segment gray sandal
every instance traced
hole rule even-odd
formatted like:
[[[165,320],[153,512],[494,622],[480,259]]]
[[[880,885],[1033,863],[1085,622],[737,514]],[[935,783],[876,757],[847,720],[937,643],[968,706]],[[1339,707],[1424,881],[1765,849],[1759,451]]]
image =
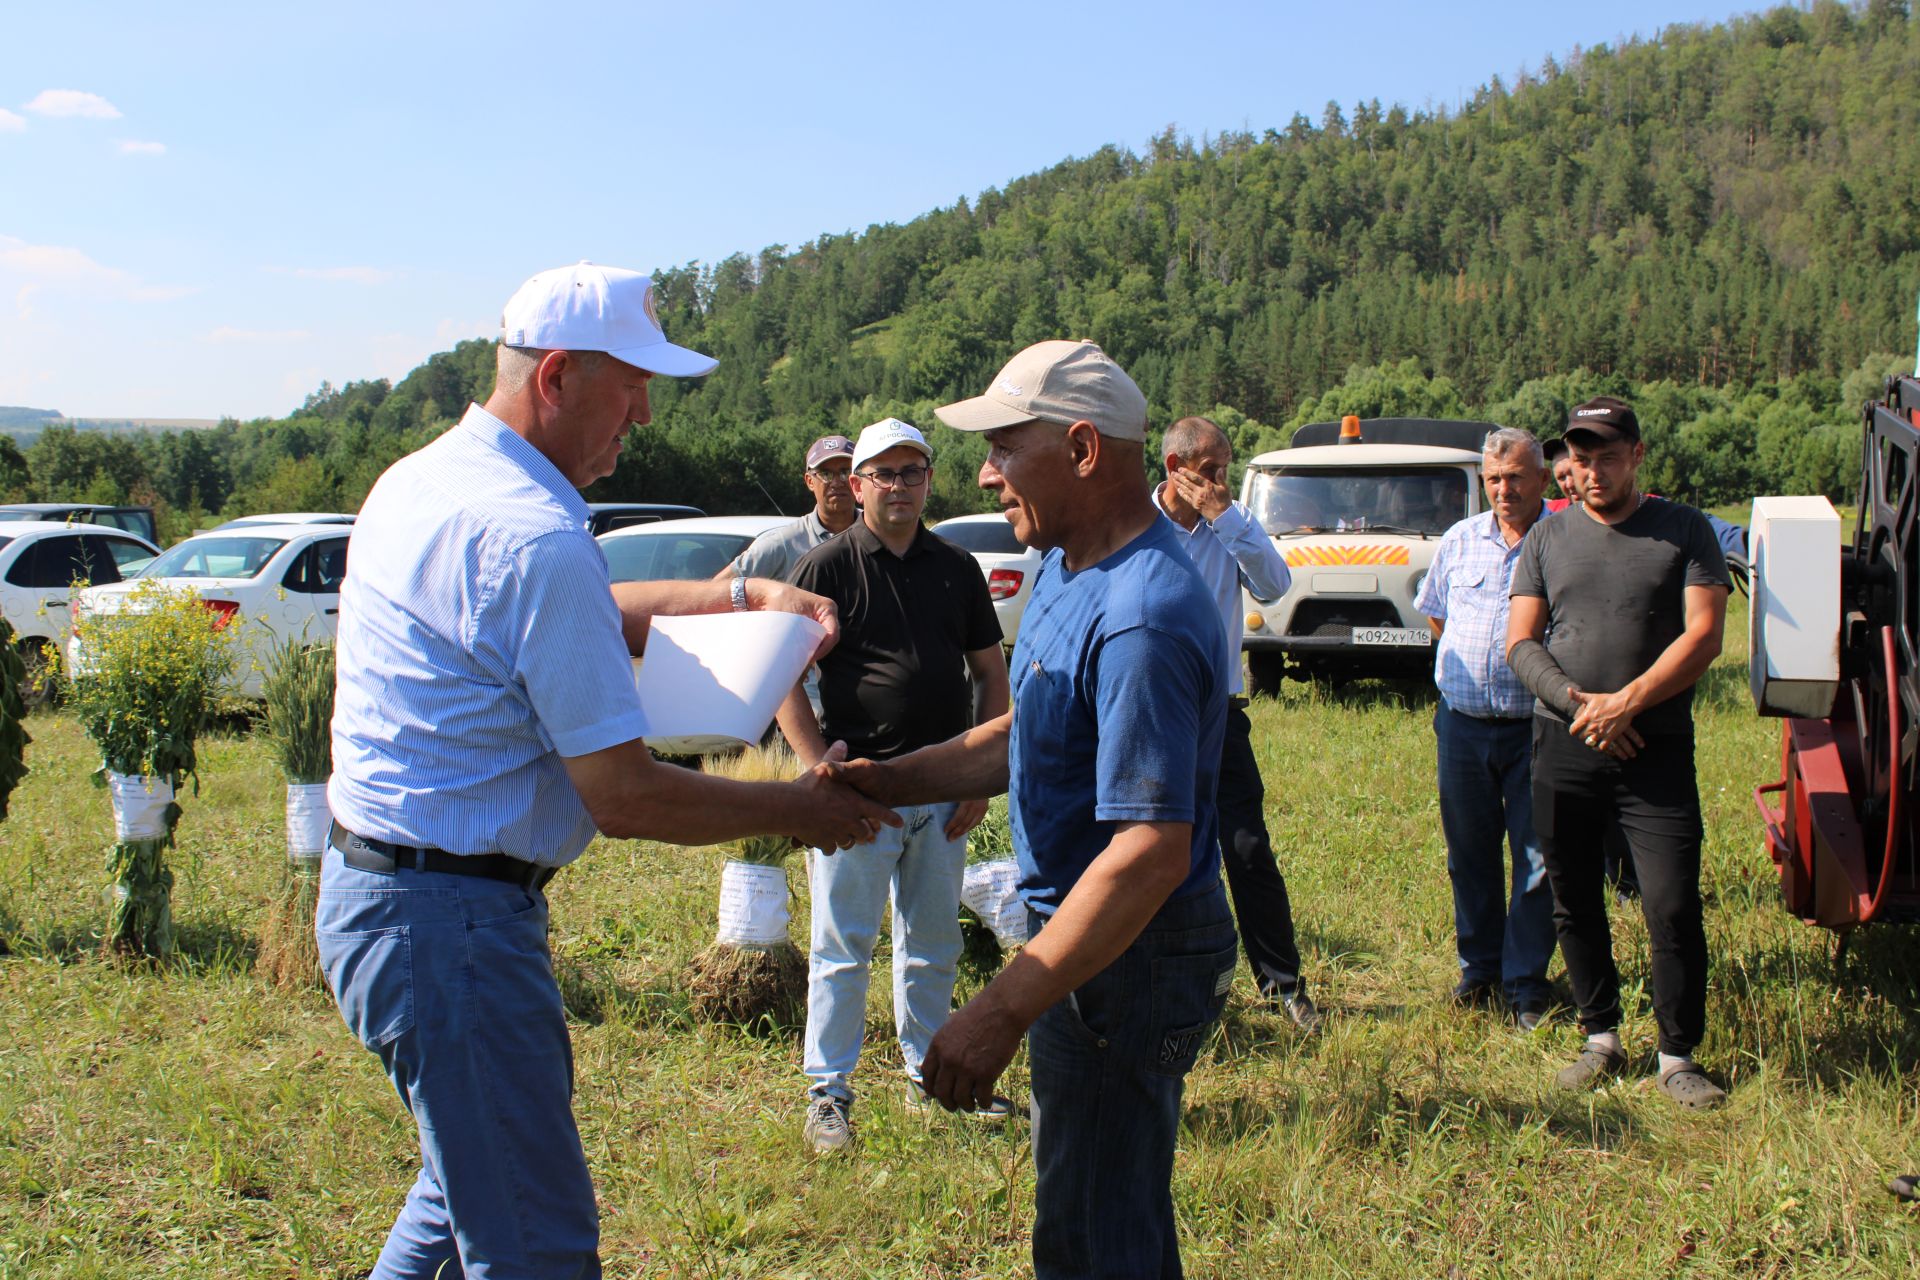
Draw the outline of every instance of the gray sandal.
[[[1670,1069],[1659,1078],[1658,1088],[1678,1105],[1689,1110],[1707,1110],[1716,1108],[1725,1103],[1728,1095],[1695,1064],[1687,1064]]]
[[[1569,1090],[1587,1090],[1618,1074],[1626,1064],[1624,1054],[1616,1053],[1587,1044],[1573,1063],[1557,1072],[1554,1080],[1559,1087]]]

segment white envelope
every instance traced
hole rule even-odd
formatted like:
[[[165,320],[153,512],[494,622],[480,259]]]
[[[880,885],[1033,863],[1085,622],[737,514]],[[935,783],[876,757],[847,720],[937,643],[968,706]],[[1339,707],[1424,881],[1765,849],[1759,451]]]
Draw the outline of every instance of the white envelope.
[[[636,680],[646,725],[645,740],[650,750],[671,754],[704,754],[757,743],[766,731],[782,701],[803,675],[826,629],[811,618],[786,612],[750,611],[653,618],[643,658],[635,661]]]

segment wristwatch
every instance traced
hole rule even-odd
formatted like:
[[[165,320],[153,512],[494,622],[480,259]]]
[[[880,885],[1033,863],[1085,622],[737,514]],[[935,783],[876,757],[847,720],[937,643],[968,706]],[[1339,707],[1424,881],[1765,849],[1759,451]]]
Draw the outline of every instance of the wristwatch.
[[[736,576],[730,580],[730,592],[733,611],[745,611],[749,610],[749,605],[744,578]]]

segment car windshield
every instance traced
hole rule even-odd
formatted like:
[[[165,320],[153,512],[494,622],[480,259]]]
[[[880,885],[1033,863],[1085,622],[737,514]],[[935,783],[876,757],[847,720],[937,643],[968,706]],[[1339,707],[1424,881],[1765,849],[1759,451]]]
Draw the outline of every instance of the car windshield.
[[[49,521],[58,522],[63,518],[59,515],[44,512],[0,509],[0,521]]]
[[[1468,480],[1465,471],[1456,467],[1289,468],[1284,465],[1255,471],[1247,500],[1251,511],[1270,535],[1315,531],[1382,529],[1437,536],[1467,515]]]
[[[753,541],[751,535],[719,533],[675,533],[663,526],[658,530],[604,539],[600,544],[608,561],[611,582],[702,579],[713,578]]]
[[[1013,534],[1011,524],[1001,517],[993,520],[950,520],[934,526],[934,532],[963,549],[972,552],[1019,554],[1026,549]]]
[[[205,536],[188,539],[160,555],[141,574],[144,578],[250,578],[258,575],[287,540],[279,538],[235,535],[231,536]]]

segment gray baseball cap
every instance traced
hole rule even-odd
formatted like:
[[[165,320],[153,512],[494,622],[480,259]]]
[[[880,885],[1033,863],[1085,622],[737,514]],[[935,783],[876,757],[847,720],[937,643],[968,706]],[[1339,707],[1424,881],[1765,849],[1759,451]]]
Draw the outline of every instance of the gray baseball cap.
[[[1066,425],[1081,421],[1091,422],[1102,435],[1124,440],[1145,441],[1148,416],[1146,399],[1131,378],[1092,341],[1052,340],[1035,344],[1015,355],[995,377],[985,394],[934,410],[936,415],[946,426],[965,431],[984,431],[1039,420]]]

